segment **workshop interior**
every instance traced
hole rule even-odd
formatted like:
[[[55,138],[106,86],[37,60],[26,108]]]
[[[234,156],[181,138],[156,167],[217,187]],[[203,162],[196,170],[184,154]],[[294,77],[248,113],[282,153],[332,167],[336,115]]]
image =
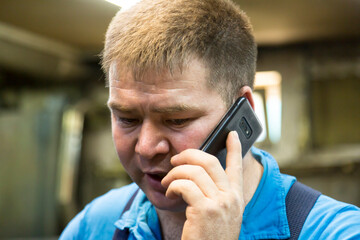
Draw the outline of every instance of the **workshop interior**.
[[[110,113],[106,105],[108,90],[99,62],[107,26],[116,12],[132,6],[117,5],[115,1],[93,0],[0,0],[0,239],[56,239],[70,220],[89,202],[112,189],[123,186],[131,182],[117,157],[111,135]],[[277,160],[282,172],[296,176],[298,180],[336,199],[360,206],[360,1],[350,0],[272,0],[234,0],[250,17],[258,47],[257,73],[255,79],[255,109],[264,129],[255,145],[271,153]],[[124,4],[133,1],[117,1]]]

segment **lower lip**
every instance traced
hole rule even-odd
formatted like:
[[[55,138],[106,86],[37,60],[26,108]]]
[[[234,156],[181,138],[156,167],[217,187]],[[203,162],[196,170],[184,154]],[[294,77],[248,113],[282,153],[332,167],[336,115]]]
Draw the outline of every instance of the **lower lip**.
[[[159,191],[165,193],[166,191],[166,190],[161,184],[161,180],[163,179],[150,174],[145,174],[145,177],[147,181],[151,188],[152,188],[157,191]]]

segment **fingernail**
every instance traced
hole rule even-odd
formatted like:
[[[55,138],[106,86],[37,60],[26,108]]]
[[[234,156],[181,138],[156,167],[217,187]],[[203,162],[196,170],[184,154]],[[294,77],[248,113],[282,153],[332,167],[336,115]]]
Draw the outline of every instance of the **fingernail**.
[[[170,162],[172,165],[175,160],[176,162],[177,156],[177,155],[175,155],[171,157]]]
[[[165,187],[166,187],[166,180],[163,180],[167,178],[165,176],[161,181],[161,185]]]
[[[239,140],[239,137],[237,131],[232,131],[232,136],[235,140]]]

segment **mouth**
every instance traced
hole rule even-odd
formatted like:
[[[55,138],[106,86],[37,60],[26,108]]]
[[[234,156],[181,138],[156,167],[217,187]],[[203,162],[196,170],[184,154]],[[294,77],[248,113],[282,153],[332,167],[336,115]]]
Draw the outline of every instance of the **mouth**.
[[[160,181],[168,174],[166,173],[146,173],[147,175],[155,180]]]
[[[166,176],[167,172],[145,172],[145,178],[148,185],[154,190],[159,192],[164,193],[166,192],[166,189],[162,186],[161,182],[164,177]]]

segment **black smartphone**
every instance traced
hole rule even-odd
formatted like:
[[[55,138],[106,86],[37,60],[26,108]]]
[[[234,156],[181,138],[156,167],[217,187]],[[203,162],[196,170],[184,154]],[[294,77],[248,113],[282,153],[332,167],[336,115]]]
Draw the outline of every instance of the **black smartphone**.
[[[254,143],[262,132],[262,127],[248,100],[244,96],[237,99],[207,138],[200,148],[202,150],[215,156],[219,159],[221,164],[224,169],[226,168],[226,140],[228,135],[230,131],[237,131],[242,147],[242,157],[244,157]]]

